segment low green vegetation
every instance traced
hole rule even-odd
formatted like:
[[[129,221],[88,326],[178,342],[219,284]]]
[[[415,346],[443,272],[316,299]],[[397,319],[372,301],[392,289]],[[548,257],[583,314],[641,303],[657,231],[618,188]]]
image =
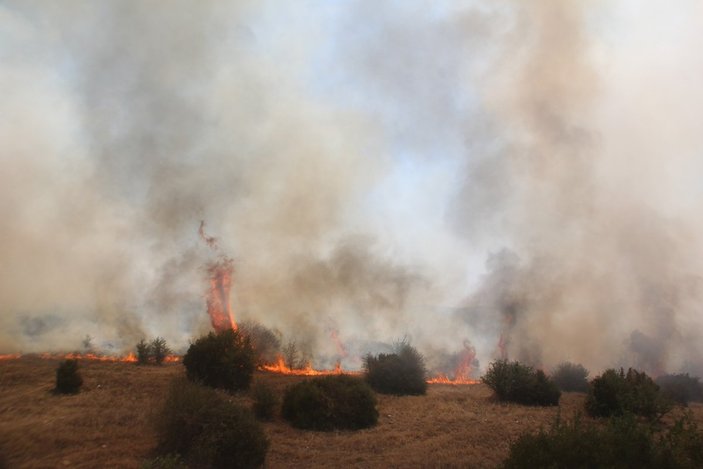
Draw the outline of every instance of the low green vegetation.
[[[662,392],[657,384],[645,373],[631,368],[626,372],[621,368],[620,370],[608,369],[599,376],[592,380],[586,402],[586,410],[590,416],[599,417],[621,416],[630,413],[653,420],[658,419],[672,409],[672,401]]]
[[[402,341],[395,346],[395,352],[390,354],[368,355],[364,358],[365,379],[374,390],[383,394],[406,395],[422,395],[426,393],[427,388],[424,358],[415,348],[405,341]]]
[[[250,468],[261,467],[264,463],[269,444],[262,427],[256,420],[251,411],[225,399],[213,389],[207,388],[184,379],[176,379],[172,384],[162,408],[155,417],[155,425],[158,441],[158,453],[167,461],[176,454],[191,468]]]
[[[217,333],[212,332],[205,336],[198,338],[189,348],[183,360],[188,378],[196,382],[215,388],[233,391],[248,389],[255,369],[255,352],[247,335],[234,330],[228,330]]]
[[[286,390],[283,401],[282,410],[282,416],[297,428],[316,430],[357,429],[371,427],[377,423],[378,413],[376,406],[376,399],[371,389],[362,379],[345,375],[333,375],[306,380],[291,386]]]
[[[641,469],[694,468],[703,467],[703,436],[689,414],[680,419],[671,427],[662,432],[647,424],[641,424],[631,415],[611,418],[604,425],[585,421],[577,416],[573,421],[563,422],[558,418],[550,430],[546,431],[542,430],[536,434],[527,433],[520,436],[511,446],[509,456],[501,467],[506,469],[559,468],[624,468]]]
[[[526,405],[549,406],[558,405],[561,394],[556,384],[540,370],[536,370],[517,361],[499,360],[491,363],[485,375],[481,378],[482,382],[490,387],[499,401],[512,402]]]

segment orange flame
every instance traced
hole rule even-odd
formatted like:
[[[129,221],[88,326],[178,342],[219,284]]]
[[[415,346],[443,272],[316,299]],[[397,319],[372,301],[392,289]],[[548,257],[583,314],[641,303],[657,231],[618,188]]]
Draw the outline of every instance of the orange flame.
[[[476,354],[475,348],[467,341],[464,341],[464,348],[459,356],[459,362],[454,371],[454,378],[449,380],[448,375],[441,373],[426,382],[433,384],[476,384],[478,381],[470,377],[473,370],[473,365]]]
[[[208,272],[210,276],[210,287],[207,299],[207,310],[210,317],[213,328],[218,332],[237,328],[230,302],[230,292],[232,280],[233,262],[230,258],[223,258],[209,266]]]
[[[75,359],[108,362],[122,362],[133,363],[137,362],[136,354],[132,353],[122,356],[101,355],[93,353],[77,353],[51,353],[29,354],[29,356],[36,356],[42,359]],[[26,355],[18,354],[7,354],[3,355],[0,355],[0,360],[18,359]],[[172,355],[166,356],[164,362],[171,363],[180,362],[181,358],[180,356]]]
[[[10,360],[19,358],[22,355],[20,354],[0,354],[0,360]]]
[[[355,375],[361,372],[346,371],[342,369],[341,364],[337,362],[334,369],[330,370],[314,370],[308,362],[303,369],[292,369],[286,365],[283,357],[279,355],[275,364],[264,365],[262,368],[267,371],[275,373],[302,376],[314,376],[329,375],[350,374]]]

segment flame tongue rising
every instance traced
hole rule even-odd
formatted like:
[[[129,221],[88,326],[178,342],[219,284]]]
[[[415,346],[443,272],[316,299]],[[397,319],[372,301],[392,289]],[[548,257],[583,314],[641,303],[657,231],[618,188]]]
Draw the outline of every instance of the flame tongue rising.
[[[223,258],[215,262],[208,267],[208,273],[210,277],[210,287],[207,299],[207,309],[213,327],[217,332],[237,328],[230,302],[230,292],[232,279],[233,263],[231,259],[227,258]]]

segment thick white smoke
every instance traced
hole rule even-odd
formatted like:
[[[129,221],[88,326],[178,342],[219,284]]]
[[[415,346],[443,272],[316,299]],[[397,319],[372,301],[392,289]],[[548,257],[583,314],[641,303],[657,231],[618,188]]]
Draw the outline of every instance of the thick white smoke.
[[[235,262],[233,304],[237,319],[255,319],[310,347],[322,362],[337,351],[333,330],[356,356],[408,335],[434,362],[462,350],[467,339],[476,347],[482,365],[502,352],[547,368],[566,358],[595,369],[621,363],[658,370],[699,369],[701,283],[700,190],[703,96],[695,79],[703,69],[697,50],[701,39],[700,7],[691,1],[674,7],[653,3],[542,0],[534,2],[348,2],[341,4],[258,2],[64,2],[58,7],[39,2],[9,2],[0,8],[0,205],[0,352],[77,349],[86,333],[104,350],[123,351],[144,336],[163,335],[177,349],[208,327],[204,298],[211,251],[197,237],[201,219]]]

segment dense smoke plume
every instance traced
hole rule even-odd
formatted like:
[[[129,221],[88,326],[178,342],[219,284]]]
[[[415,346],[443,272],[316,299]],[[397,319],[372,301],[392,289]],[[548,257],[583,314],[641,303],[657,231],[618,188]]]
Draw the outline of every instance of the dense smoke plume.
[[[627,2],[582,2],[575,0],[431,2],[345,2],[335,5],[265,1],[191,2],[178,0],[166,6],[154,1],[65,2],[58,6],[37,2],[9,2],[0,8],[0,129],[0,352],[71,350],[88,334],[102,351],[123,351],[144,336],[164,335],[176,350],[212,325],[206,311],[210,267],[226,252],[235,267],[230,299],[235,317],[271,326],[307,349],[322,367],[338,359],[353,368],[364,353],[386,350],[394,340],[408,336],[437,370],[475,376],[475,368],[503,355],[548,368],[567,358],[595,370],[611,365],[637,365],[652,372],[700,369],[701,294],[700,190],[703,94],[691,76],[700,76],[703,64],[696,52],[701,39],[700,7],[686,4],[678,15],[659,1],[645,7]],[[218,252],[198,238],[201,219],[218,241]]]

